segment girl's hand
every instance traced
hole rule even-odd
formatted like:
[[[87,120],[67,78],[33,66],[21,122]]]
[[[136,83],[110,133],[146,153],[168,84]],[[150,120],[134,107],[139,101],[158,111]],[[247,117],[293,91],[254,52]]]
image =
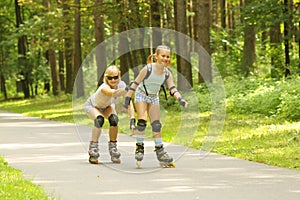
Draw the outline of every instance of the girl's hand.
[[[180,105],[186,108],[187,107],[188,103],[185,99],[181,98],[179,98],[178,101]]]

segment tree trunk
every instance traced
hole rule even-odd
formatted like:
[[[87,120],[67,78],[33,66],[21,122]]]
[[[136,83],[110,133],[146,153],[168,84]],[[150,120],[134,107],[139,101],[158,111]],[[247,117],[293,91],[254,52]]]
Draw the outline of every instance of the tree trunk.
[[[298,39],[297,37],[298,43],[298,73],[300,76],[300,22],[299,20],[298,27],[299,25],[297,33]],[[300,11],[300,6],[299,9]]]
[[[223,32],[225,30],[227,26],[226,25],[226,0],[220,0],[220,5],[221,21],[221,27],[223,28]],[[224,42],[223,44],[223,47],[225,51],[227,50],[227,46]]]
[[[57,96],[58,94],[59,96],[60,90],[59,77],[57,72],[56,63],[56,59],[55,52],[51,47],[48,51],[49,64],[50,66],[51,71],[52,85],[52,89],[53,95]]]
[[[76,97],[78,98],[84,96],[84,89],[83,76],[83,72],[81,67],[82,61],[81,41],[81,26],[80,7],[80,0],[76,0],[74,1],[75,9],[75,15],[74,34],[74,77],[76,77],[76,80],[74,80],[76,85]]]
[[[104,14],[102,6],[103,2],[103,0],[96,0],[94,4],[95,9],[94,10],[94,35],[96,42],[96,47],[104,41],[105,32],[104,29]],[[107,65],[106,60],[106,48],[104,44],[101,49],[101,53],[96,53],[97,74],[98,82],[98,87],[103,81],[104,72],[105,70]]]
[[[244,28],[244,40],[243,55],[242,70],[245,77],[246,77],[250,75],[250,71],[254,72],[254,66],[256,58],[255,51],[255,32],[254,25],[250,25]]]
[[[232,31],[235,27],[234,20],[235,22],[234,18],[235,14],[233,7],[232,2],[227,2],[228,12],[228,24],[229,32],[231,33]]]
[[[271,77],[276,79],[280,79],[280,78],[283,73],[283,65],[281,59],[282,56],[280,56],[281,54],[281,42],[282,40],[280,30],[280,23],[275,23],[277,24],[273,24],[270,28],[270,39],[271,57]]]
[[[219,27],[218,29],[219,23],[219,8],[220,0],[212,0],[212,17],[211,22],[212,20],[211,24],[213,25],[212,28],[213,29],[216,31],[219,31]],[[197,2],[197,0],[193,0],[194,2]],[[194,4],[195,5],[197,3],[194,3]]]
[[[160,9],[161,5],[159,1],[160,0],[155,0],[157,1],[150,1],[151,13],[150,12],[151,16],[150,18],[151,20],[151,27],[156,27],[160,28],[161,27],[160,20],[161,22]],[[162,34],[160,30],[161,29],[153,29],[152,32],[152,40],[153,48],[155,49],[157,46],[162,44]]]
[[[49,26],[49,24],[44,28],[49,29],[51,29],[46,32],[50,34],[48,34],[47,37],[49,45],[49,49],[47,51],[47,57],[49,65],[51,70],[52,88],[53,95],[57,96],[60,92],[60,87],[59,78],[57,70],[56,61],[55,50],[54,52],[52,45],[53,47],[52,34],[51,36],[52,30],[51,32],[52,27]],[[50,0],[43,0],[43,5],[45,8],[46,12],[49,12],[50,6]]]
[[[8,98],[7,94],[6,81],[4,75],[5,73],[3,68],[4,68],[6,62],[5,58],[6,59],[4,50],[5,49],[1,50],[1,57],[0,61],[1,59],[0,70],[0,90],[3,94],[6,101]]]
[[[66,88],[65,93],[70,94],[73,92],[73,84],[74,86],[73,77],[73,66],[72,62],[73,56],[73,50],[72,33],[73,33],[70,25],[71,21],[69,1],[67,0],[62,0],[63,6],[63,11],[64,31],[64,50],[65,56],[66,76]]]
[[[176,54],[177,62],[177,68],[178,72],[182,74],[184,76],[177,76],[178,82],[178,89],[184,91],[189,91],[191,86],[193,86],[191,65],[184,57],[188,59],[190,58],[189,47],[189,42],[186,38],[180,37],[181,38],[176,38],[176,48],[177,56]],[[186,12],[186,2],[181,0],[176,0],[174,1],[175,21],[175,30],[186,35],[188,34],[187,32],[187,28],[186,23],[187,25]]]
[[[205,49],[209,56],[212,55],[211,54],[210,41],[210,26],[211,28],[210,21],[211,23],[210,17],[211,15],[210,10],[211,10],[210,5],[210,0],[199,0],[195,6],[195,17],[197,24],[195,27],[196,36],[195,40]],[[197,54],[198,52],[198,62],[199,66],[198,67],[200,73],[198,75],[198,83],[208,82],[212,82],[212,73],[210,56],[209,58],[205,56],[201,55],[201,49],[196,49]]]
[[[18,52],[19,56],[18,61],[19,67],[21,70],[20,74],[22,78],[21,77],[22,88],[24,95],[24,97],[25,99],[30,98],[29,81],[29,74],[30,74],[27,68],[26,67],[26,60],[27,44],[27,40],[25,35],[23,35],[18,38]],[[16,22],[16,26],[18,29],[20,25],[24,23],[23,22],[21,15],[21,9],[18,3],[18,0],[15,0],[15,6]]]
[[[144,49],[137,49],[141,46],[143,46],[143,39],[141,36],[141,31],[143,30],[139,29],[138,29],[134,31],[130,29],[134,29],[139,27],[138,26],[142,23],[141,18],[142,18],[140,14],[138,4],[137,6],[136,1],[132,0],[130,2],[129,0],[129,5],[131,13],[131,14],[129,17],[129,21],[128,28],[133,35],[131,36],[132,35],[128,36],[131,38],[135,38],[136,41],[131,43],[131,59],[130,59],[132,63],[131,62],[132,69],[134,73],[134,78],[138,75],[139,71],[138,67],[141,63],[145,63],[147,58],[143,59],[142,56]],[[142,39],[142,41],[140,44],[140,40]]]
[[[65,91],[65,77],[64,70],[65,72],[64,67],[64,55],[63,51],[60,50],[59,53],[59,63],[58,61],[59,67],[59,73],[60,87],[62,91]]]
[[[1,73],[0,80],[0,84],[1,92],[3,92],[4,98],[6,101],[8,99],[6,85],[5,79],[3,75]]]
[[[290,75],[290,71],[289,67],[290,63],[290,57],[289,52],[290,54],[289,47],[290,46],[289,44],[291,37],[290,33],[292,24],[293,24],[293,21],[291,17],[288,17],[288,22],[286,19],[284,22],[284,38],[285,56],[285,76],[286,76]],[[292,13],[291,6],[289,0],[284,0],[284,10],[283,12],[284,16],[288,16],[291,11]]]
[[[194,24],[194,18],[191,14],[190,16],[188,16],[188,31],[191,38],[195,39],[195,32],[193,24]],[[193,0],[187,0],[189,1],[188,10],[191,13],[192,13],[194,9],[193,6],[194,6],[193,4]],[[193,52],[194,52],[194,43],[193,41],[195,40],[192,40],[192,43],[190,47],[190,51]]]
[[[128,70],[130,55],[129,47],[129,43],[127,35],[121,32],[127,31],[126,25],[126,21],[124,19],[120,19],[120,21],[118,29],[121,34],[120,34],[119,38],[119,42],[118,49],[120,57],[120,69],[122,76],[123,81],[124,81],[127,83],[129,83],[129,77]],[[122,5],[122,18],[127,16],[127,4],[125,1],[119,2],[121,1],[117,1]]]
[[[255,49],[256,42],[255,41],[255,29],[254,24],[253,24],[247,20],[244,20],[244,43],[243,50],[242,67],[242,71],[245,77],[249,76],[251,71],[254,72],[254,65],[256,60]],[[245,5],[243,6],[246,6],[250,4],[252,0],[245,0]]]

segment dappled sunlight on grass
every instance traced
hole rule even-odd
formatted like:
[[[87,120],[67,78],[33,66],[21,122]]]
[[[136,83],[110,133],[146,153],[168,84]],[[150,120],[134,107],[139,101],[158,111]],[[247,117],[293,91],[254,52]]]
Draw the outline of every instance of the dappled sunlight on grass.
[[[223,154],[236,157],[258,162],[262,162],[268,164],[293,168],[300,169],[300,140],[299,136],[300,134],[299,130],[300,122],[295,122],[291,123],[287,122],[284,123],[277,121],[277,125],[274,124],[275,120],[274,119],[258,117],[255,119],[251,116],[235,116],[231,115],[226,122],[224,133],[217,142],[213,151],[217,153]]]

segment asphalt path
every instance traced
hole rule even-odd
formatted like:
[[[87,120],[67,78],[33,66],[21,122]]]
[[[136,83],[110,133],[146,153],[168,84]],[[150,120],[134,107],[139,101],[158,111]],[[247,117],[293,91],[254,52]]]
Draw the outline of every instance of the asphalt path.
[[[111,164],[107,148],[107,130],[102,133],[100,140],[100,149],[101,153],[100,164],[91,166],[88,162],[87,146],[91,128],[68,123],[57,122],[26,116],[19,114],[0,111],[0,155],[4,157],[12,167],[22,170],[25,177],[44,188],[49,196],[64,200],[101,199],[109,200],[124,199],[136,200],[161,199],[166,200],[171,199],[188,200],[192,199],[211,200],[300,200],[300,171],[276,167],[229,157],[212,153],[201,152],[197,150],[171,144],[165,144],[167,152],[176,159],[176,168],[161,169],[156,160],[153,150],[153,141],[146,141],[145,157],[141,169],[137,169],[134,158],[135,138],[124,134],[119,134],[118,141],[118,147],[122,154],[122,164]]]

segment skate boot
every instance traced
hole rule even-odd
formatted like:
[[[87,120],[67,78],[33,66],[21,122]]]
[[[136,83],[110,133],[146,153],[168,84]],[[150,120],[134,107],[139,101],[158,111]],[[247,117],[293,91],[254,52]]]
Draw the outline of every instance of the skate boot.
[[[144,143],[140,144],[136,143],[135,159],[137,160],[137,167],[140,168],[141,164],[142,159],[143,161],[144,151]]]
[[[89,146],[89,150],[88,152],[90,157],[89,158],[89,162],[92,164],[98,164],[98,159],[100,155],[99,153],[98,142],[91,141]]]
[[[114,163],[121,163],[120,157],[121,155],[117,148],[117,142],[110,142],[112,141],[108,142],[108,146],[110,155],[111,157],[111,161]]]
[[[161,167],[166,168],[174,168],[176,166],[174,162],[173,163],[173,158],[168,155],[167,152],[164,151],[164,149],[163,145],[159,146],[156,146],[155,149],[155,153],[156,151],[157,158]]]

